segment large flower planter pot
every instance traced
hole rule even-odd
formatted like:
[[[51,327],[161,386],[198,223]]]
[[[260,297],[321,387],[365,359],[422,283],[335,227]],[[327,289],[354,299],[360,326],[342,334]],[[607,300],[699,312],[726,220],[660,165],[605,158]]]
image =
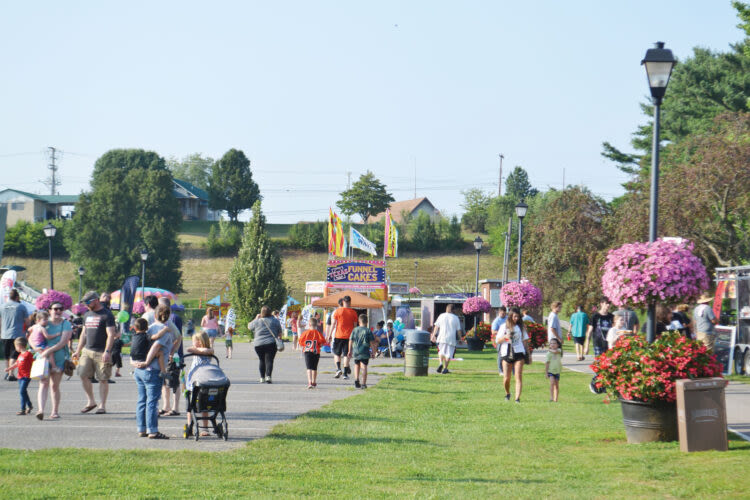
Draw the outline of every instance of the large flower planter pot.
[[[620,399],[621,406],[628,444],[634,444],[658,441],[674,441],[678,439],[676,408],[675,403],[659,402],[651,403]]]
[[[475,337],[467,337],[466,340],[469,351],[481,351],[485,348],[485,344],[482,340]]]

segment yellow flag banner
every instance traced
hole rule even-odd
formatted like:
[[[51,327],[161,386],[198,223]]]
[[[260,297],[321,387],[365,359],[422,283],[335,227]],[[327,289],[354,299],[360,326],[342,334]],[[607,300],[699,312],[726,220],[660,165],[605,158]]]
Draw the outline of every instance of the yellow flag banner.
[[[384,253],[384,257],[390,257],[397,258],[398,250],[398,231],[392,219],[389,208],[387,209],[385,219],[385,230]]]
[[[345,256],[346,250],[346,243],[341,220],[336,213],[329,208],[328,237],[328,252],[333,255],[341,257]]]

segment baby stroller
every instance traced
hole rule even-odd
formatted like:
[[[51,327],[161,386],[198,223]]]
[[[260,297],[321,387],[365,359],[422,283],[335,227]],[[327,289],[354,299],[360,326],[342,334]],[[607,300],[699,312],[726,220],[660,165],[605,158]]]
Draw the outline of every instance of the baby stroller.
[[[197,366],[190,376],[190,382],[193,386],[192,390],[186,391],[187,399],[187,411],[191,416],[191,423],[183,426],[183,437],[187,439],[192,436],[199,441],[201,428],[208,428],[209,421],[214,434],[219,438],[228,439],[228,426],[225,415],[226,407],[226,397],[230,382],[220,367],[218,357],[211,355],[216,364],[209,363]],[[193,355],[188,353],[185,358]],[[203,427],[197,424],[203,422]],[[205,412],[208,416],[201,416]]]

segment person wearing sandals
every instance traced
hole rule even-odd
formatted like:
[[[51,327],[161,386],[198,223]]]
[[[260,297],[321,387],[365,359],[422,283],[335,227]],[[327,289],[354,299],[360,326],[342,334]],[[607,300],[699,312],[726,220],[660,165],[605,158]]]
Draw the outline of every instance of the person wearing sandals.
[[[54,337],[47,340],[45,350],[41,352],[41,356],[53,355],[58,371],[50,371],[49,377],[40,378],[37,398],[38,408],[37,418],[42,421],[50,388],[51,394],[52,410],[49,419],[58,419],[61,394],[60,390],[65,362],[70,359],[68,344],[73,332],[72,325],[69,321],[63,318],[64,305],[56,301],[49,306],[49,321],[46,328],[49,334]]]
[[[526,359],[526,355],[529,351],[529,337],[523,325],[522,317],[520,311],[516,308],[512,308],[509,314],[507,321],[499,327],[497,335],[494,340],[493,346],[499,346],[499,357],[506,395],[505,396],[506,401],[510,401],[510,380],[513,373],[515,374],[515,402],[520,404],[520,398],[522,390],[522,383],[523,367]],[[507,360],[511,344],[513,351],[513,356],[512,361]]]
[[[136,419],[139,437],[148,437],[152,439],[169,439],[158,430],[158,405],[161,394],[162,382],[157,354],[159,350],[168,355],[172,348],[174,338],[170,335],[163,335],[154,341],[154,345],[149,351],[145,361],[136,361],[131,358],[131,364],[135,367],[134,376],[138,391],[138,397],[136,409]],[[170,309],[163,305],[159,305],[156,310],[156,321],[148,327],[147,333],[150,337],[162,330],[169,319]],[[135,324],[136,331],[140,331],[146,327],[144,318],[139,318]]]

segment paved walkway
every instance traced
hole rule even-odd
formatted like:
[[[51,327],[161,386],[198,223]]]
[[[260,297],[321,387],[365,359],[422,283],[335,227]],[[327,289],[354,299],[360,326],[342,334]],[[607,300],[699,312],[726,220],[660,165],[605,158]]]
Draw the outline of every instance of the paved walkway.
[[[28,391],[35,409],[30,416],[16,416],[20,403],[17,382],[0,381],[0,447],[31,449],[65,447],[75,447],[117,449],[186,449],[208,451],[223,451],[244,445],[247,441],[263,437],[277,424],[291,419],[335,400],[355,395],[361,391],[353,388],[353,380],[333,379],[333,355],[324,353],[320,359],[318,386],[315,390],[307,390],[304,361],[299,351],[286,350],[276,356],[272,384],[260,384],[257,357],[248,343],[235,344],[234,358],[225,360],[223,342],[219,339],[217,349],[221,364],[231,381],[228,397],[227,419],[229,428],[229,440],[225,442],[213,436],[196,441],[182,439],[182,428],[185,421],[183,400],[181,404],[181,416],[159,418],[159,430],[171,437],[167,440],[152,440],[136,437],[135,408],[137,393],[135,382],[126,363],[122,370],[123,377],[115,379],[117,383],[110,386],[106,415],[81,414],[80,409],[86,404],[79,377],[75,374],[69,381],[63,376],[60,420],[40,420],[35,419],[38,382],[32,381]],[[371,361],[370,370],[375,373],[368,381],[368,385],[374,385],[383,376],[376,373],[388,373],[402,369],[377,365],[395,364],[401,360],[376,360]],[[49,415],[51,408],[48,402],[45,418]],[[98,385],[94,384],[94,390],[98,400]]]
[[[730,382],[725,391],[725,395],[728,429],[733,432],[741,436],[745,440],[750,441],[750,385],[738,382]],[[571,370],[593,375],[593,371],[588,367],[593,361],[593,356],[587,356],[584,361],[576,361],[574,353],[566,352],[563,358],[563,366]],[[534,354],[534,360],[543,362],[547,351],[541,351]],[[564,393],[564,380],[561,389]]]

